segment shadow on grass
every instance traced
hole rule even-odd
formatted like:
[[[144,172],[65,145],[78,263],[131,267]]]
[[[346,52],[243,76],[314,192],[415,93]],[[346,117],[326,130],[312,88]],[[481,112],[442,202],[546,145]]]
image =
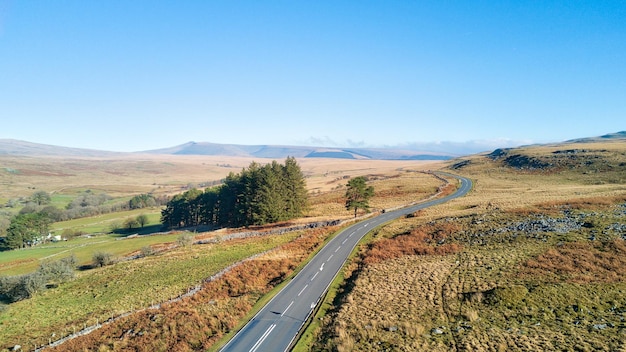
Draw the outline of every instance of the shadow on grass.
[[[165,230],[161,224],[156,224],[154,225],[144,226],[143,228],[121,229],[115,230],[112,234],[112,236],[117,237],[127,237],[131,235],[147,235],[162,232]]]

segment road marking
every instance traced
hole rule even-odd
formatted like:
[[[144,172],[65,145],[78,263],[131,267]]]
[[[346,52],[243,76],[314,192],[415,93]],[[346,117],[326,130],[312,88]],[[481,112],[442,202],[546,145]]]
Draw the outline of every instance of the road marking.
[[[342,241],[342,245],[344,245],[346,243],[347,239],[347,238]]]
[[[355,232],[352,232],[349,236],[349,237],[353,237],[351,236],[355,234]]]
[[[328,257],[327,262],[331,260],[334,255],[335,254],[331,254],[329,258]]]
[[[324,267],[324,263],[323,262],[320,268],[320,271],[323,271]]]
[[[272,324],[261,337],[250,350],[249,352],[254,352],[258,349],[261,344],[269,335],[276,326],[276,324]]]
[[[308,286],[308,284],[306,284],[299,293],[298,296],[300,296]]]
[[[367,223],[363,225],[365,226],[363,227],[367,227],[369,224],[369,223]]]
[[[313,277],[312,277],[310,281],[313,281],[316,277],[318,275],[319,271],[318,272],[317,271]]]
[[[341,247],[340,245],[338,248],[337,246],[337,250],[336,248],[335,253],[338,252]]]
[[[281,315],[281,317],[287,312],[292,305],[293,305],[294,301],[291,301],[291,302],[283,312]]]

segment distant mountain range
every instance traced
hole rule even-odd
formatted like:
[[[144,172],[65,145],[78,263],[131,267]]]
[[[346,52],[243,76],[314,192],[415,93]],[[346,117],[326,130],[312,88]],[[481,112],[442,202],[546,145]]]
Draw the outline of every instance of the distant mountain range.
[[[35,143],[11,139],[0,139],[0,155],[31,156],[39,156],[110,157],[139,154],[168,155],[195,155],[248,157],[280,159],[290,156],[298,158],[325,158],[348,159],[397,160],[447,160],[461,155],[443,152],[419,151],[410,149],[392,148],[350,148],[328,147],[292,146],[268,145],[254,145],[220,144],[205,142],[191,142],[168,148],[129,153],[65,147]],[[570,143],[575,142],[583,143],[622,139],[626,140],[626,130],[597,137],[582,138],[566,141]]]
[[[204,142],[189,142],[181,145],[169,148],[146,151],[142,153],[155,154],[182,155],[204,155],[227,156],[238,156],[268,158],[284,158],[288,156],[292,156],[298,158],[329,158],[354,159],[399,160],[447,160],[456,156],[444,153],[420,152],[389,148],[340,148],[293,146],[263,145],[251,145],[219,144]]]
[[[284,158],[291,156],[298,158],[328,158],[351,159],[398,160],[446,160],[456,157],[456,155],[434,152],[420,152],[416,151],[390,148],[340,148],[293,146],[220,144],[204,142],[191,142],[168,148],[129,153],[105,151],[65,147],[35,143],[11,139],[0,139],[0,155],[29,156],[47,156],[110,157],[137,154],[188,155],[229,156],[267,158]]]

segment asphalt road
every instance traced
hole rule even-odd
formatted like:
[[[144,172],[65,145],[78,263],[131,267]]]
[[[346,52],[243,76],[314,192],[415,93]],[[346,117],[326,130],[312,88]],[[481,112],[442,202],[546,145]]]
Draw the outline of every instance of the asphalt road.
[[[384,223],[422,209],[443,203],[455,198],[463,196],[471,190],[472,184],[469,179],[450,174],[444,174],[456,178],[462,183],[456,192],[443,198],[435,199],[404,208],[386,212],[353,225],[343,230],[323,248],[303,269],[300,273],[296,276],[227,343],[221,350],[237,352],[287,351],[312,312],[353,249],[362,237],[372,229]]]

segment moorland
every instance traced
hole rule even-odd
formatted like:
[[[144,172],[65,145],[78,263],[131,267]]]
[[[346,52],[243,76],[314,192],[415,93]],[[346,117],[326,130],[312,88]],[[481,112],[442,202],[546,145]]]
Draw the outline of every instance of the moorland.
[[[309,207],[304,218],[260,228],[177,231],[147,236],[131,236],[105,233],[110,219],[102,216],[64,224],[56,228],[81,227],[100,234],[24,250],[0,253],[0,275],[21,275],[52,259],[74,254],[84,270],[77,271],[74,279],[21,301],[4,306],[0,314],[0,347],[32,350],[93,325],[98,329],[48,350],[214,350],[343,225],[301,229],[294,225],[327,220],[350,220],[352,214],[345,209],[343,196],[348,178],[365,175],[376,192],[370,203],[372,210],[393,208],[431,197],[447,184],[424,171],[441,169],[472,178],[475,187],[467,196],[376,228],[358,247],[298,345],[296,350],[418,350],[610,350],[626,349],[626,285],[623,278],[626,227],[626,140],[616,138],[514,148],[438,162],[317,159],[298,159],[309,189]],[[168,196],[210,183],[247,166],[252,159],[231,157],[136,155],[104,158],[0,157],[3,166],[1,202],[27,196],[41,189],[58,196],[58,203],[86,190],[108,193],[115,199],[127,199],[136,194],[152,192]],[[94,251],[110,251],[118,258],[116,264],[100,267],[90,266]],[[193,245],[179,241],[184,236],[193,237]],[[120,218],[137,215],[121,212],[110,216]],[[142,210],[158,214],[159,208]],[[254,232],[250,237],[232,235]]]

